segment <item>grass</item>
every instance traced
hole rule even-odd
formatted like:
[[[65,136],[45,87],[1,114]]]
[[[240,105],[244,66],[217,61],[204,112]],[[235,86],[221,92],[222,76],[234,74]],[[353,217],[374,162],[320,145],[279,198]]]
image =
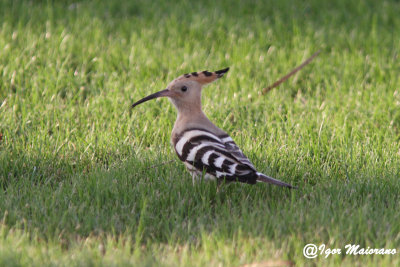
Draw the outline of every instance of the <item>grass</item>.
[[[1,1],[0,6],[0,248],[0,266],[162,265],[167,266],[241,265],[254,263],[307,266],[394,266],[400,264],[399,256],[377,255],[354,256],[342,254],[308,259],[303,256],[303,246],[309,243],[324,244],[330,248],[343,248],[348,243],[369,247],[400,249],[400,181],[400,72],[399,50],[400,4],[396,1],[207,1],[166,3],[162,1]],[[215,183],[200,183],[193,186],[190,176],[179,161],[153,168],[148,167],[177,158],[169,142],[176,111],[167,100],[156,100],[130,110],[130,104],[148,94],[164,88],[172,79],[186,72],[220,69],[231,66],[229,74],[203,91],[203,107],[209,118],[231,135],[260,171],[298,186],[298,190],[290,191],[266,185],[230,184],[217,193]],[[314,62],[278,88],[263,96],[259,92],[317,50],[323,51]]]

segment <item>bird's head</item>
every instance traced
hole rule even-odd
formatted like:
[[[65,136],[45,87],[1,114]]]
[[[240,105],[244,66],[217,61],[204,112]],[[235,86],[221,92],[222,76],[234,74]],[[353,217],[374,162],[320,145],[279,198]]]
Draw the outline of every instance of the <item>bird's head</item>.
[[[189,74],[185,74],[179,77],[171,82],[166,89],[160,91],[152,94],[138,101],[132,105],[132,108],[146,101],[160,97],[168,97],[178,110],[179,111],[189,111],[201,108],[201,91],[203,86],[216,80],[222,77],[230,68],[225,69],[220,70],[213,72],[206,71],[198,72],[194,72]]]

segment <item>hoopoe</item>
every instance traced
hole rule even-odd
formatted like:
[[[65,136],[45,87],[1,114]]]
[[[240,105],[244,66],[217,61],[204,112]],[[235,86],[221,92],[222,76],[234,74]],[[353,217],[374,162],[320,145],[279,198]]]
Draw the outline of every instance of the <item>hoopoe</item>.
[[[132,105],[132,108],[149,100],[161,97],[168,97],[176,108],[178,112],[177,118],[172,131],[171,141],[180,160],[184,163],[191,174],[193,179],[200,178],[204,175],[205,179],[224,181],[237,181],[250,184],[254,184],[257,182],[264,182],[286,187],[293,188],[291,185],[270,177],[257,171],[255,167],[239,148],[229,135],[211,122],[202,111],[201,102],[201,94],[203,86],[212,82],[222,77],[230,69],[227,68],[213,72],[205,71],[185,74],[172,81],[167,88],[163,90],[150,95],[138,101]]]

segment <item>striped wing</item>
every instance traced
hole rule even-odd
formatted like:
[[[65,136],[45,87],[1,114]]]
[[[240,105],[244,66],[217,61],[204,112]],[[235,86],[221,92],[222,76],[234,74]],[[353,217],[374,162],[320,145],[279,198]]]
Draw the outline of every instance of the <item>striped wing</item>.
[[[254,167],[251,163],[244,155],[229,136],[217,136],[203,129],[191,129],[185,131],[175,139],[175,150],[181,160],[193,166],[200,171],[204,171],[218,178],[224,178],[228,180],[236,180],[247,183],[256,183],[257,176]]]
[[[226,135],[226,136],[221,137],[221,140],[224,144],[227,150],[240,162],[248,166],[254,170],[255,170],[255,168],[248,158],[246,157],[233,140],[230,136]]]

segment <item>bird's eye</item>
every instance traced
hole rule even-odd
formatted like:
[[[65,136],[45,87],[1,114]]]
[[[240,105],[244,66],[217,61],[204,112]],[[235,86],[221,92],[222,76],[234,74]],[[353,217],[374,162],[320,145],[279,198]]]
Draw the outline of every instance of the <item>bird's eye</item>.
[[[186,92],[188,88],[186,87],[188,86],[183,86],[182,88],[181,86],[181,91],[184,92]]]

